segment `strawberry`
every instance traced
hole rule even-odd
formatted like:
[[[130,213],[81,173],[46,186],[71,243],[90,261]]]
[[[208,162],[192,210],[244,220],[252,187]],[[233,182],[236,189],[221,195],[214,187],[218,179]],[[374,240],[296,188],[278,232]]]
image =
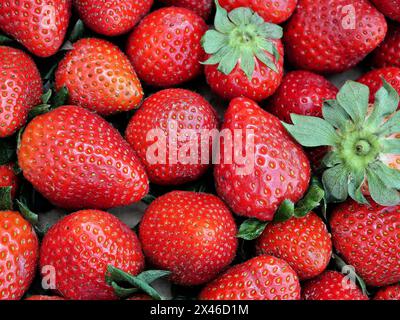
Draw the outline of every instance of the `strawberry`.
[[[386,67],[391,66],[400,68],[400,23],[393,23],[389,25],[388,33],[382,44],[373,52],[372,57],[372,63],[377,67]]]
[[[43,239],[40,254],[40,266],[54,267],[57,292],[67,299],[82,300],[109,300],[117,298],[112,287],[106,283],[106,274],[107,266],[111,265],[133,275],[140,273],[144,266],[144,257],[136,234],[114,216],[106,212],[94,210],[82,210],[65,217],[52,226]],[[49,274],[42,270],[42,277]]]
[[[235,266],[231,268],[218,278],[206,286],[201,292],[199,298],[201,300],[300,300],[300,286],[298,277],[292,268],[283,260],[267,255],[263,255],[249,260],[246,262]]]
[[[256,12],[264,21],[269,22],[276,24],[282,23],[289,19],[293,13],[296,7],[298,0],[265,0],[261,1],[257,0],[219,0],[220,5],[224,8],[229,11],[241,7],[247,7]]]
[[[99,116],[83,108],[75,106],[63,106],[44,114],[36,117],[27,126],[22,136],[20,147],[18,151],[18,161],[26,179],[31,182],[36,189],[57,206],[70,209],[81,208],[107,208],[127,205],[140,200],[148,193],[148,181],[144,169],[129,145],[112,126]]]
[[[335,73],[344,71],[353,67],[361,61],[383,41],[387,30],[387,24],[383,15],[366,0],[321,0],[317,2],[313,0],[300,0],[296,11],[285,28],[285,47],[289,61],[298,68],[304,69],[321,73]]]
[[[52,296],[38,295],[34,295],[25,299],[25,300],[42,301],[52,301],[65,300],[64,298],[56,296]]]
[[[0,29],[14,38],[28,49],[32,53],[40,57],[48,57],[54,55],[58,51],[62,44],[67,30],[71,12],[71,0],[53,0],[27,1],[9,0],[0,2]]]
[[[100,0],[75,0],[74,3],[80,17],[87,26],[94,31],[100,34],[108,36],[117,36],[128,32],[141,20],[143,16],[149,12],[151,7],[153,4],[153,0],[120,0],[114,1]]]
[[[136,294],[127,299],[125,300],[138,300],[147,301],[152,300],[154,299],[150,296],[146,294]]]
[[[266,221],[272,220],[276,211],[284,200],[289,200],[296,202],[301,199],[308,187],[310,179],[310,164],[304,152],[299,145],[294,142],[282,126],[278,118],[261,109],[255,102],[245,98],[237,98],[232,100],[226,113],[222,129],[227,130],[234,135],[234,130],[241,130],[242,137],[249,145],[249,139],[254,135],[254,150],[249,150],[243,145],[243,150],[233,150],[232,145],[232,155],[241,152],[249,158],[253,158],[251,163],[243,164],[234,159],[231,163],[226,162],[222,153],[226,154],[225,141],[221,141],[221,162],[215,165],[214,173],[217,192],[231,208],[237,214]]]
[[[374,300],[400,300],[400,284],[394,284],[396,285],[389,286],[382,288],[378,291],[374,297]]]
[[[171,6],[182,7],[193,11],[203,18],[205,20],[207,20],[210,16],[213,5],[213,0],[159,0],[169,6]]]
[[[331,217],[330,222],[334,246],[347,263],[352,265],[357,273],[364,279],[366,283],[372,286],[381,286],[393,284],[400,281],[400,241],[400,206],[387,207],[383,207],[373,203],[369,205],[362,205],[353,201],[349,201],[338,206],[334,211]]]
[[[72,50],[68,52],[64,59],[60,62],[55,75],[57,91],[64,86],[69,90],[69,102],[95,111],[102,115],[108,115],[123,111],[127,111],[138,107],[143,97],[143,91],[139,80],[134,70],[127,57],[121,52],[119,48],[111,43],[104,40],[92,38],[86,38],[75,43]]]
[[[220,272],[231,263],[236,254],[237,244],[236,234],[237,230],[232,214],[223,202],[214,195],[184,191],[173,191],[156,199],[147,209],[140,225],[139,234],[145,256],[151,264],[172,272],[171,279],[174,283],[187,286],[203,284],[213,279]]]
[[[37,237],[32,227],[18,212],[6,211],[0,211],[0,300],[18,300],[22,297],[29,287],[34,277],[36,269],[39,251],[39,245]]]
[[[380,11],[386,16],[389,18],[400,22],[400,0],[371,0],[372,2],[378,9]]]
[[[14,199],[18,186],[18,180],[19,180],[15,173],[13,169],[13,165],[11,164],[7,164],[9,165],[0,165],[0,188],[7,187],[11,187],[11,198]]]
[[[323,77],[308,71],[299,71],[291,71],[285,75],[280,86],[269,102],[268,110],[280,119],[288,123],[292,122],[289,115],[293,113],[303,115],[309,115],[318,117],[322,117],[322,106],[324,101],[330,99],[334,99],[338,91],[336,87]]]
[[[302,292],[302,296],[304,300],[368,300],[368,297],[362,293],[362,291],[351,280],[346,278],[343,274],[335,271],[327,271],[318,277],[307,282],[303,285]]]
[[[167,89],[158,92],[147,99],[133,117],[130,121],[126,133],[126,138],[141,159],[145,166],[151,182],[163,185],[175,185],[196,180],[205,173],[208,167],[207,163],[203,164],[201,154],[203,146],[201,140],[201,135],[204,130],[216,130],[218,126],[218,121],[216,112],[210,104],[201,96],[188,90],[178,89]],[[149,150],[155,142],[148,138],[148,133],[152,130],[160,130],[157,140],[164,136],[164,143],[159,145],[158,154],[164,155],[163,159],[154,163],[156,159],[149,159]],[[180,139],[177,143],[177,159],[170,159],[169,142],[173,137],[173,132],[170,128],[174,128],[176,135],[180,137],[185,130],[195,130],[196,137],[189,136],[184,140]],[[198,156],[195,163],[185,160],[189,157],[181,158],[181,155],[186,145],[197,143]],[[208,151],[211,156],[212,146],[210,142],[210,147]],[[194,157],[197,155],[189,155]]]
[[[258,238],[256,247],[258,255],[268,254],[285,260],[296,272],[301,280],[309,279],[317,276],[325,270],[330,260],[332,252],[332,245],[330,237],[325,224],[315,213],[311,212],[302,218],[298,218],[294,217],[284,222],[276,222],[268,224],[262,235]]]
[[[139,76],[139,78],[149,85],[161,87],[165,87],[177,85],[183,83],[196,77],[203,71],[200,62],[203,61],[204,53],[201,47],[200,40],[207,29],[207,26],[203,19],[193,12],[187,9],[175,7],[166,7],[153,12],[144,18],[129,37],[126,52]]]
[[[17,49],[0,45],[0,134],[0,138],[4,138],[13,134],[25,124],[30,110],[34,105],[39,103],[42,92],[42,84],[39,72],[33,60],[25,53]]]
[[[242,96],[258,101],[265,99],[274,93],[282,80],[284,55],[281,39],[283,32],[280,26],[264,22],[259,15],[248,8],[237,8],[229,13],[216,2],[217,8],[215,19],[215,29],[209,30],[202,39],[202,45],[209,58],[204,62],[206,79],[212,90],[225,99],[231,99]]]

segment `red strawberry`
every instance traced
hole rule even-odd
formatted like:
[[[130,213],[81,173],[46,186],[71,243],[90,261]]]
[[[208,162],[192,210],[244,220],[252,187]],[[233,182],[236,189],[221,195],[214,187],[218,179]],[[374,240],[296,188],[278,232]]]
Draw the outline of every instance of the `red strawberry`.
[[[53,300],[51,301],[65,300],[64,298],[56,296],[52,296],[38,295],[35,295],[31,296],[24,300],[42,301],[48,301]]]
[[[274,223],[269,223],[264,231],[257,241],[257,254],[268,254],[286,260],[297,273],[301,280],[309,279],[317,276],[325,270],[330,260],[332,251],[332,245],[330,237],[325,224],[315,213],[311,212],[306,216],[302,218],[294,217],[284,222]]]
[[[400,68],[400,23],[390,23],[388,33],[382,44],[373,52],[372,56],[372,60],[373,64],[377,67],[386,67],[391,66]]]
[[[353,266],[358,274],[364,279],[366,283],[372,286],[381,286],[393,284],[400,281],[400,206],[387,207],[383,207],[373,203],[370,206],[362,205],[352,201],[349,201],[338,206],[333,212],[330,223],[332,231],[333,241],[334,246],[347,263]]]
[[[400,284],[395,284],[397,285],[388,286],[381,289],[377,292],[374,298],[374,300],[400,300]]]
[[[5,187],[11,187],[11,196],[12,200],[15,197],[18,186],[18,178],[15,173],[13,169],[13,164],[8,164],[10,165],[0,165],[0,188]]]
[[[56,87],[58,91],[62,86],[66,86],[69,92],[69,100],[71,104],[75,104],[95,111],[103,115],[107,115],[123,111],[127,111],[138,107],[143,97],[143,91],[139,80],[134,70],[127,57],[121,52],[119,48],[111,43],[104,40],[92,38],[87,38],[81,40],[74,44],[72,49],[59,64],[56,74]]]
[[[216,165],[214,173],[217,191],[220,196],[224,199],[234,212],[240,215],[256,218],[267,221],[272,220],[276,211],[282,202],[287,199],[296,202],[301,199],[308,187],[310,178],[310,164],[304,152],[299,145],[294,142],[283,127],[279,119],[263,110],[254,102],[245,98],[237,98],[232,100],[226,113],[222,129],[227,130],[234,135],[234,130],[242,130],[241,134],[244,140],[249,144],[249,140],[253,135],[250,130],[254,130],[254,159],[249,163],[244,164],[234,160],[229,163],[225,163],[225,159],[222,153],[233,154],[241,152],[249,157],[249,150],[242,146],[243,150],[225,150],[225,141],[221,140],[221,163]]]
[[[152,300],[154,299],[150,296],[146,294],[136,294],[127,299],[128,300],[140,300],[145,301]]]
[[[318,277],[307,282],[303,285],[302,292],[302,296],[304,300],[368,300],[368,297],[364,295],[360,289],[351,280],[346,278],[343,274],[335,271],[327,271]]]
[[[371,0],[374,5],[386,16],[391,19],[398,21],[400,21],[400,0]]]
[[[295,9],[297,4],[297,0],[236,0],[219,0],[220,5],[229,11],[241,7],[247,7],[254,11],[259,15],[267,22],[271,22],[277,24],[279,24],[287,20],[293,13]]]
[[[25,53],[17,49],[0,45],[0,134],[0,138],[4,138],[13,134],[24,125],[27,119],[28,113],[34,105],[40,103],[40,99],[42,92],[42,85],[39,72],[33,60]]]
[[[127,205],[140,200],[148,193],[148,181],[144,169],[129,145],[112,126],[99,116],[83,108],[75,106],[63,106],[33,119],[28,125],[23,133],[18,155],[19,164],[26,179],[30,181],[36,189],[57,206],[65,208],[107,208]]]
[[[171,279],[175,283],[188,286],[202,284],[211,280],[220,272],[231,263],[236,254],[237,244],[236,234],[237,229],[231,213],[224,203],[215,195],[183,191],[173,191],[158,198],[148,207],[140,225],[139,234],[145,255],[151,263],[158,267],[172,272]]]
[[[13,37],[27,48],[31,52],[40,57],[48,57],[54,55],[59,49],[63,42],[67,30],[71,12],[71,0],[43,0],[29,1],[9,0],[0,2],[0,29]]]
[[[109,213],[95,210],[83,210],[67,216],[58,222],[48,231],[43,240],[40,255],[40,267],[49,266],[54,268],[57,292],[67,299],[82,300],[108,300],[117,298],[112,287],[105,282],[107,266],[111,265],[133,275],[140,273],[144,266],[144,257],[136,234],[126,225]],[[42,268],[42,276],[49,275]]]
[[[22,297],[29,287],[34,277],[38,258],[39,249],[39,245],[37,237],[31,226],[18,212],[6,211],[0,211],[0,300],[18,300]]]
[[[212,90],[225,99],[231,99],[242,96],[258,101],[265,99],[273,94],[278,87],[282,79],[284,54],[281,40],[282,30],[281,26],[265,23],[261,17],[248,8],[237,8],[228,14],[226,10],[220,7],[217,2],[217,11],[215,19],[215,30],[209,30],[202,39],[203,47],[208,55],[208,59],[204,62],[207,81]]]
[[[127,53],[140,79],[150,85],[162,87],[166,87],[180,84],[196,77],[201,73],[202,69],[200,62],[203,61],[204,53],[201,47],[200,40],[207,29],[207,26],[203,19],[193,12],[184,8],[172,7],[167,7],[153,12],[144,18],[129,37],[127,48]]]
[[[188,90],[178,89],[165,89],[149,97],[135,114],[129,124],[126,133],[127,140],[135,150],[146,167],[147,172],[151,181],[158,184],[165,185],[175,185],[195,180],[199,178],[209,167],[207,163],[202,162],[202,150],[204,146],[201,141],[201,135],[204,130],[216,130],[218,126],[218,121],[216,113],[212,106],[201,96]],[[155,141],[160,142],[161,135],[165,137],[165,143],[159,144],[158,155],[165,155],[161,161],[154,163],[156,159],[149,159],[148,154],[149,149],[155,143],[152,139],[148,140],[148,133],[152,130],[159,130],[160,132]],[[169,139],[173,139],[172,125],[177,136],[181,136],[184,130],[195,130],[196,137],[191,136],[177,142],[177,153],[175,159],[170,160],[169,143]],[[198,155],[190,155],[184,154],[185,160],[181,156],[182,151],[189,144],[197,144]],[[185,161],[189,156],[198,158],[190,162]],[[210,147],[208,151],[211,156],[212,146],[210,142]]]
[[[213,5],[213,0],[159,0],[169,6],[171,6],[182,7],[193,11],[206,20],[209,18]]]
[[[272,97],[269,104],[268,109],[281,120],[291,123],[290,114],[294,113],[302,115],[309,115],[318,117],[322,117],[322,105],[325,100],[334,99],[338,91],[338,89],[326,79],[319,75],[306,71],[294,71],[286,74],[280,86],[276,92]]]
[[[85,24],[94,31],[100,34],[108,36],[117,36],[128,32],[140,21],[143,16],[149,12],[154,0],[119,0],[115,1],[99,0],[75,0],[75,6],[79,15]]]
[[[362,60],[383,41],[387,30],[387,26],[384,16],[366,0],[354,0],[350,2],[346,0],[321,0],[317,2],[313,0],[300,0],[297,9],[286,27],[285,38],[285,47],[289,61],[298,68],[325,73],[336,73],[349,69],[357,64]]]
[[[300,286],[298,277],[291,267],[285,261],[271,256],[265,255],[251,259],[246,262],[231,268],[218,278],[206,286],[201,292],[199,296],[200,300],[300,300]]]

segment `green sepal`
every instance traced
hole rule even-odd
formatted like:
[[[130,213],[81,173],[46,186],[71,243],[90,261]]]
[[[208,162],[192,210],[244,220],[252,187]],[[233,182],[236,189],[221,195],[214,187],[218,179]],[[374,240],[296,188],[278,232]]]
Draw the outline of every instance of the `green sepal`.
[[[395,188],[390,185],[391,183],[395,184],[397,182],[391,181],[389,176],[382,176],[379,174],[383,174],[382,166],[373,168],[371,166],[367,168],[367,173],[368,185],[369,191],[373,200],[379,204],[386,206],[392,206],[400,204],[400,196],[399,192]]]
[[[368,204],[368,200],[365,197],[362,192],[362,187],[365,182],[365,179],[366,175],[365,170],[357,170],[359,171],[352,172],[349,174],[348,183],[348,192],[351,198],[362,204]]]
[[[142,198],[141,201],[148,205],[150,205],[156,198],[156,197],[150,194],[148,194]]]
[[[16,200],[16,203],[18,207],[20,212],[25,219],[33,225],[35,226],[38,224],[39,220],[39,218],[37,214],[31,211],[25,203],[19,200]]]
[[[348,180],[349,172],[345,168],[343,164],[340,164],[328,169],[324,172],[322,177],[322,181],[326,194],[328,201],[341,202],[345,201],[348,196]]]
[[[11,195],[12,187],[10,186],[6,186],[8,187],[0,187],[0,210],[12,210],[13,208],[12,196]]]
[[[254,218],[253,218],[245,220],[240,226],[239,229],[237,236],[237,238],[239,238],[250,241],[258,238],[262,233],[265,229],[268,223]]]
[[[288,220],[294,216],[295,205],[294,204],[292,201],[285,199],[281,204],[275,214],[274,217],[273,221],[276,222],[283,222]]]
[[[0,34],[0,43],[1,45],[9,43],[14,41],[14,40],[2,34]]]
[[[369,103],[369,87],[354,81],[347,81],[343,86],[337,95],[337,101],[341,106],[347,113],[355,123],[362,123],[366,117],[368,109]]]
[[[390,119],[381,126],[378,132],[380,134],[384,136],[388,136],[400,133],[400,111],[397,111]]]
[[[329,151],[324,157],[322,161],[323,166],[327,167],[325,168],[330,168],[342,163],[342,159],[339,156],[337,152]]]
[[[400,154],[400,139],[386,139],[381,142],[383,149],[382,148],[382,153],[387,154]]]
[[[56,94],[52,102],[52,108],[57,108],[57,107],[65,105],[67,102],[69,97],[69,93],[67,88],[64,85]]]
[[[334,127],[343,130],[346,126],[346,124],[350,121],[350,117],[347,113],[336,100],[326,100],[323,105],[323,106],[322,110],[324,119]]]
[[[73,43],[80,39],[84,36],[85,30],[85,26],[82,20],[78,19],[74,26],[68,39],[71,43]]]

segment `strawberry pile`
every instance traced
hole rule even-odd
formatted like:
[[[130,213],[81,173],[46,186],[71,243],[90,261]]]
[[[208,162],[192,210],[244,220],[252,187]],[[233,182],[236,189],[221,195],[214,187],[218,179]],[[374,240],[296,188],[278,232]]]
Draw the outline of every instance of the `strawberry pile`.
[[[0,300],[160,300],[164,299],[241,300],[400,300],[400,41],[400,0],[113,0],[5,0],[0,2]]]

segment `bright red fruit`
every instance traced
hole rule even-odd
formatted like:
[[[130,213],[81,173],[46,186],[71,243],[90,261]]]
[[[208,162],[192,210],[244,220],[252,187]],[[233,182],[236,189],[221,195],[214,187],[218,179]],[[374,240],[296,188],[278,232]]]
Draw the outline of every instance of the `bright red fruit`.
[[[69,51],[59,65],[55,75],[56,81],[56,89],[58,90],[63,86],[67,87],[69,94],[69,102],[95,111],[102,115],[107,115],[123,111],[128,111],[138,107],[143,97],[143,91],[139,80],[133,68],[128,59],[118,47],[107,41],[94,38],[85,38],[73,44],[73,49]]]
[[[400,300],[400,284],[396,284],[394,285],[385,287],[380,289],[376,294],[374,298],[374,300]]]
[[[166,7],[153,12],[146,16],[134,30],[129,38],[126,51],[140,79],[150,85],[162,87],[166,87],[180,84],[196,77],[203,71],[200,62],[204,60],[204,53],[200,43],[201,38],[208,28],[203,19],[193,12],[187,9],[175,7]]]
[[[78,12],[80,17],[87,26],[97,33],[108,36],[117,36],[128,32],[138,23],[143,16],[149,12],[154,0],[119,0],[115,1],[103,0],[75,0],[74,4]]]
[[[330,221],[334,246],[347,263],[353,266],[358,274],[363,278],[368,285],[375,286],[381,286],[393,284],[400,281],[400,206],[388,207],[383,207],[373,203],[370,206],[359,204],[353,201],[349,201],[335,208]]]
[[[144,266],[144,257],[136,234],[114,216],[106,212],[94,210],[82,210],[67,216],[52,226],[43,239],[40,254],[40,267],[53,267],[56,274],[56,289],[64,298],[78,300],[108,300],[117,298],[112,287],[106,283],[106,274],[107,266],[111,265],[133,275],[140,273]],[[42,276],[48,276],[50,271],[42,270]]]
[[[290,123],[292,122],[290,116],[293,113],[301,115],[310,116],[322,117],[322,111],[323,101],[336,98],[338,90],[333,84],[323,77],[314,73],[306,71],[292,71],[285,75],[280,86],[273,96],[272,96],[267,109],[281,120]]]
[[[371,0],[374,5],[386,16],[389,18],[400,22],[400,0]]]
[[[221,163],[215,165],[214,175],[218,194],[222,197],[236,214],[268,221],[272,220],[276,211],[282,202],[287,199],[296,202],[301,199],[308,188],[310,177],[310,165],[306,155],[300,146],[294,142],[282,125],[279,119],[260,108],[255,102],[245,98],[237,98],[232,100],[226,113],[222,129],[227,130],[234,136],[236,130],[240,130],[242,145],[233,143],[234,147],[230,147],[223,139],[221,143]],[[241,153],[247,157],[248,162],[238,161],[236,154]],[[235,154],[233,161],[225,163],[224,152],[227,156]],[[252,136],[254,136],[254,150],[250,149]]]
[[[212,142],[208,149],[204,151],[208,152],[207,163],[202,162],[204,144],[201,139],[201,133],[218,129],[218,121],[216,113],[212,106],[201,96],[191,91],[180,89],[167,89],[158,92],[147,99],[131,119],[126,132],[126,138],[141,159],[145,166],[151,182],[163,185],[175,185],[196,180],[208,169],[212,152]],[[169,148],[172,144],[168,141],[174,138],[174,132],[179,139],[176,145],[177,152],[174,159],[170,160],[170,155]],[[157,150],[154,150],[154,157],[149,158],[149,150],[157,141]],[[159,134],[148,140],[148,135],[151,130],[159,130]],[[187,145],[195,146],[194,150],[197,154],[187,154]],[[184,130],[193,130],[196,136],[183,136]],[[163,154],[163,159],[156,161]],[[159,140],[164,136],[166,140]]]
[[[305,283],[302,288],[302,296],[304,300],[368,300],[368,297],[364,295],[360,289],[351,280],[346,278],[343,274],[335,271],[326,271],[320,276]]]
[[[199,298],[201,300],[300,300],[300,286],[298,277],[292,268],[285,261],[271,256],[265,255],[251,259],[246,262],[228,269],[228,271],[212,282],[207,285],[201,292]]]
[[[13,134],[25,124],[30,110],[33,106],[39,103],[42,92],[42,84],[39,72],[33,60],[25,53],[17,49],[0,45],[0,134],[0,138],[4,138]]]
[[[298,68],[314,71],[320,73],[337,73],[352,68],[362,60],[383,41],[387,30],[387,24],[383,15],[366,0],[355,0],[350,2],[346,0],[321,0],[317,2],[313,0],[299,0],[298,6],[294,14],[285,28],[285,47],[288,60]]]
[[[258,254],[267,254],[286,260],[297,273],[301,280],[309,279],[317,276],[325,270],[330,260],[332,252],[332,243],[325,224],[315,213],[311,212],[306,216],[301,218],[294,217],[284,222],[274,223],[268,224],[262,235],[258,238],[256,247]]]
[[[22,136],[21,143],[18,153],[18,161],[26,179],[30,181],[36,189],[52,202],[59,207],[75,209],[80,208],[107,208],[128,205],[141,199],[148,193],[148,179],[143,167],[134,152],[129,145],[121,136],[117,130],[99,116],[83,108],[75,106],[63,106],[33,119],[26,128]]]
[[[400,23],[389,23],[388,33],[385,39],[381,45],[373,52],[372,57],[372,63],[377,67],[387,67],[391,66],[400,68]]]
[[[11,196],[12,200],[15,197],[18,186],[18,178],[15,173],[13,169],[13,164],[8,164],[10,165],[0,165],[0,188],[3,187],[11,187]]]
[[[39,243],[36,235],[32,227],[18,212],[6,211],[0,211],[0,300],[19,300],[24,294],[29,287],[35,275],[39,251]]]
[[[213,0],[159,0],[169,6],[171,6],[182,7],[193,11],[206,20],[209,18],[213,5]]]
[[[160,269],[172,271],[171,280],[177,284],[189,286],[203,284],[213,279],[219,273],[230,264],[235,256],[237,247],[237,240],[236,236],[237,230],[233,217],[226,205],[216,196],[209,194],[181,191],[173,191],[158,198],[148,207],[140,225],[139,234],[145,255],[149,262]]]
[[[14,38],[26,47],[32,53],[40,57],[48,57],[53,55],[58,51],[62,44],[67,30],[71,12],[71,0],[41,0],[31,1],[5,0],[0,2],[0,29]]]
[[[32,295],[34,296],[31,296],[24,300],[42,301],[52,301],[65,300],[64,298],[56,296],[37,295],[36,295]]]

